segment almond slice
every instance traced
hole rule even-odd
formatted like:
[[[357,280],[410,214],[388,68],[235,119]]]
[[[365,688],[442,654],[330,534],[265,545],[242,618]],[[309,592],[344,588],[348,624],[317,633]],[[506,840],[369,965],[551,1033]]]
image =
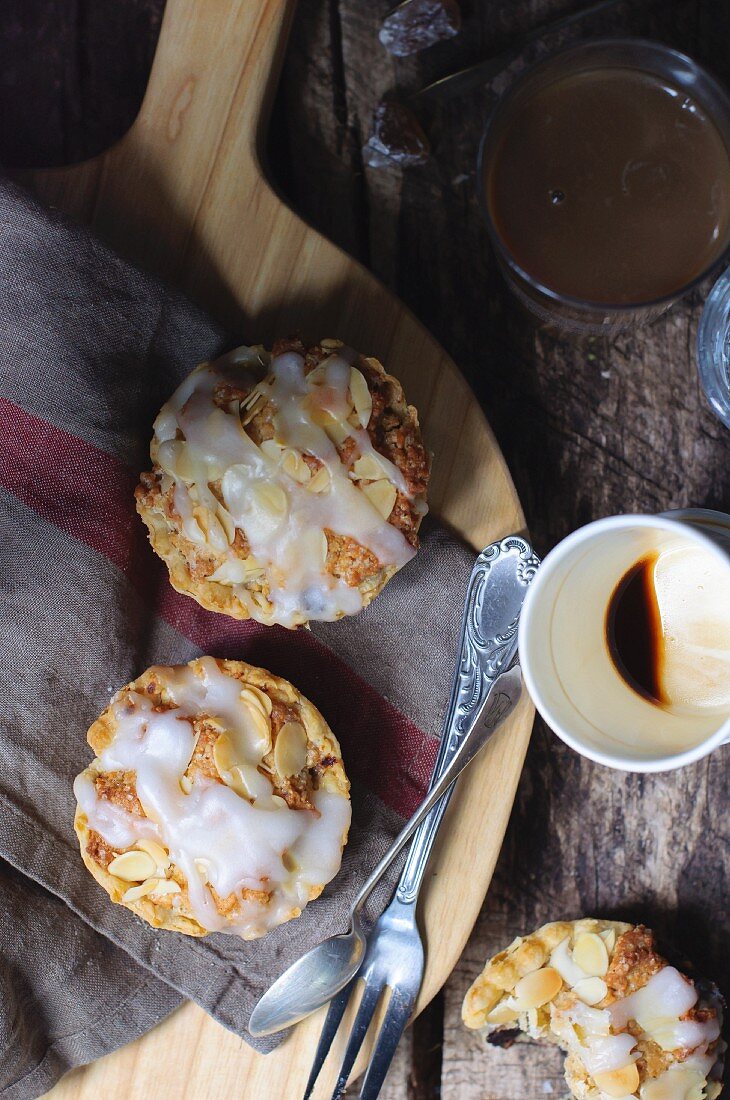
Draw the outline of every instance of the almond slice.
[[[626,1066],[613,1070],[595,1074],[594,1079],[596,1086],[609,1097],[623,1098],[636,1092],[640,1081],[639,1072],[634,1062]]]
[[[158,881],[152,893],[156,895],[167,895],[181,893],[181,886],[174,879],[163,879]]]
[[[246,702],[256,706],[266,718],[270,717],[273,707],[273,703],[269,695],[261,689],[253,685],[246,685],[241,691],[241,696]]]
[[[246,583],[252,576],[255,571],[249,563],[249,559],[243,559],[235,557],[228,557],[215,571],[206,578],[207,581],[231,586]]]
[[[242,692],[242,703],[246,710],[247,719],[254,728],[256,740],[250,747],[261,756],[267,755],[271,748],[271,726],[269,718],[263,711],[258,701],[250,700],[244,697]]]
[[[375,454],[371,453],[366,453],[357,459],[352,468],[352,474],[355,478],[365,480],[380,480],[384,478],[386,472],[383,466],[378,460]]]
[[[258,445],[260,450],[271,460],[278,463],[284,453],[284,450],[282,446],[272,438],[263,441]]]
[[[603,940],[606,946],[609,956],[614,950],[616,942],[616,933],[614,929],[607,929],[600,933],[600,936]]]
[[[240,796],[253,802],[258,798],[265,798],[271,795],[272,791],[271,783],[252,764],[240,764],[231,768],[229,786]]]
[[[235,541],[236,533],[236,525],[234,520],[230,513],[222,504],[218,504],[216,512],[217,517],[224,531],[229,544],[231,544]]]
[[[519,1011],[510,998],[498,1004],[487,1016],[486,1020],[488,1024],[497,1025],[502,1025],[510,1023],[518,1019],[519,1015]]]
[[[182,775],[179,780],[179,785],[184,794],[188,794],[192,791],[193,783],[192,779],[186,775]]]
[[[313,493],[319,493],[328,489],[330,485],[330,474],[326,467],[322,466],[316,472],[306,486],[307,490]]]
[[[363,428],[367,428],[372,412],[372,397],[365,376],[355,367],[351,367],[350,374],[350,390],[353,403],[358,414],[360,423]]]
[[[251,601],[259,612],[264,616],[271,616],[274,610],[273,606],[263,593],[259,591],[253,591],[250,596]]]
[[[153,839],[143,839],[138,841],[136,847],[150,856],[154,860],[157,870],[162,871],[166,870],[170,865],[170,856],[163,846]]]
[[[573,987],[573,991],[580,1000],[587,1005],[592,1006],[597,1004],[605,998],[608,990],[606,982],[600,977],[596,976],[592,976],[579,980]]]
[[[303,726],[296,722],[285,722],[279,731],[274,748],[274,762],[277,773],[285,778],[299,774],[303,769],[306,763],[307,751],[307,737]]]
[[[528,974],[517,983],[514,990],[514,1002],[520,1010],[540,1007],[550,1001],[561,990],[563,982],[561,976],[557,970],[551,967],[545,967]]]
[[[600,936],[595,933],[583,933],[576,938],[573,948],[572,955],[573,960],[588,976],[598,976],[602,977],[607,973],[609,965],[609,959],[606,945]]]
[[[245,412],[242,404],[241,411],[241,423],[244,427],[249,424],[266,403],[267,398],[265,394],[258,392],[254,400],[247,402]]]
[[[286,514],[288,507],[288,502],[286,493],[280,485],[268,482],[259,482],[251,488],[251,494],[260,508],[275,518],[281,518]]]
[[[160,883],[159,878],[148,878],[148,879],[137,886],[132,887],[125,892],[122,896],[122,901],[129,902],[137,900],[154,892]]]
[[[169,476],[174,478],[178,476],[178,463],[184,443],[180,440],[171,439],[160,443],[155,457],[155,461],[160,468]]]
[[[113,859],[108,866],[109,873],[127,882],[141,882],[155,873],[156,866],[154,860],[148,853],[134,849],[123,853]]]
[[[343,341],[335,338],[327,338],[320,341],[320,347],[329,351],[335,351],[344,346]]]
[[[218,736],[213,747],[212,754],[213,760],[220,777],[225,783],[229,783],[230,777],[230,770],[236,765],[241,762],[240,755],[236,750],[234,743],[227,733],[223,733]]]
[[[217,517],[207,508],[202,505],[193,507],[193,516],[204,533],[206,541],[216,550],[222,552],[228,550],[228,540],[224,529]]]
[[[289,809],[285,799],[278,795],[272,795],[271,801],[274,805],[274,809]]]
[[[300,454],[293,450],[286,450],[282,464],[283,470],[296,481],[301,484],[304,484],[310,480],[311,474],[309,467]]]
[[[383,518],[387,520],[391,513],[396,501],[396,489],[388,480],[378,480],[361,485],[360,489],[368,498],[375,508],[379,511]]]

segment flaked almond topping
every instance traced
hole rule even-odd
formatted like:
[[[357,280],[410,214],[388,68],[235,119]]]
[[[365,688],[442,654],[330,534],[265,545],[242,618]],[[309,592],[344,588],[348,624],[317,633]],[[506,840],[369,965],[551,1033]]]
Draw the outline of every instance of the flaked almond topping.
[[[241,701],[247,712],[247,716],[255,731],[257,738],[254,749],[262,756],[269,752],[271,747],[271,724],[268,716],[261,707],[258,701],[250,700],[244,697],[242,692]]]
[[[283,446],[274,439],[263,440],[258,446],[260,450],[271,460],[277,462],[281,459],[284,452]]]
[[[576,938],[573,948],[572,955],[573,960],[588,976],[603,976],[607,973],[609,965],[609,959],[606,945],[599,935],[595,933],[583,933]]]
[[[285,722],[279,731],[274,748],[274,762],[277,773],[285,778],[299,774],[303,769],[306,763],[307,749],[307,737],[303,726],[296,722]]]
[[[601,932],[600,935],[606,946],[609,956],[614,950],[616,942],[616,933],[614,929],[608,929]]]
[[[151,892],[157,895],[162,895],[177,894],[181,892],[181,887],[174,879],[163,879],[158,881],[156,886]]]
[[[283,470],[296,481],[301,484],[307,483],[311,477],[311,472],[309,467],[300,454],[293,450],[287,450],[282,463]]]
[[[273,707],[273,703],[269,695],[261,689],[253,685],[246,685],[241,691],[241,696],[246,702],[256,706],[266,718],[270,717]]]
[[[125,881],[132,882],[140,882],[154,874],[156,867],[154,859],[147,852],[136,850],[131,850],[121,854],[113,859],[108,865],[108,869],[111,874]]]
[[[239,796],[254,802],[258,798],[264,799],[272,794],[271,782],[264,776],[252,764],[238,764],[231,768],[228,777],[227,783]]]
[[[640,1092],[641,1100],[700,1100],[709,1100],[720,1095],[720,1089],[713,1091],[713,1083],[705,1085],[705,1076],[701,1071],[690,1068],[677,1068],[643,1084]]]
[[[155,460],[163,472],[174,478],[178,475],[177,471],[179,459],[184,442],[180,440],[167,440],[159,444]]]
[[[343,341],[335,338],[328,338],[321,340],[320,345],[325,350],[335,351],[344,346]]]
[[[551,967],[544,967],[523,977],[516,985],[514,991],[514,1002],[520,1010],[540,1007],[552,999],[562,989],[562,979],[558,971]]]
[[[298,870],[300,865],[294,856],[289,851],[285,851],[282,855],[282,862],[285,868],[288,872],[293,873]]]
[[[230,585],[244,584],[248,581],[253,580],[263,574],[263,569],[255,558],[250,556],[245,559],[234,557],[229,557],[206,579],[212,582]]]
[[[314,493],[320,493],[328,489],[330,485],[330,474],[326,467],[324,466],[318,469],[306,486],[307,490]]]
[[[127,890],[122,896],[122,901],[129,902],[137,900],[154,892],[160,884],[160,880],[156,878],[149,878],[142,883]]]
[[[273,613],[274,608],[263,592],[257,591],[253,591],[250,597],[253,604],[263,615],[269,615]]]
[[[518,1019],[519,1011],[511,1000],[505,1000],[497,1005],[487,1016],[486,1020],[488,1024],[497,1025],[502,1025],[510,1023]]]
[[[191,778],[186,775],[182,775],[179,780],[179,785],[183,793],[188,794],[192,791],[193,783]]]
[[[351,367],[350,376],[350,390],[354,406],[358,414],[360,423],[363,428],[367,428],[372,412],[372,397],[365,376],[355,367]]]
[[[272,795],[271,801],[277,809],[287,809],[288,807],[285,799],[278,795]]]
[[[613,1070],[595,1074],[594,1079],[597,1087],[609,1097],[623,1098],[632,1094],[637,1090],[640,1081],[639,1072],[634,1062],[626,1066]]]
[[[368,498],[384,519],[388,519],[393,509],[396,499],[396,489],[388,480],[379,480],[372,482],[363,484],[360,489]]]
[[[288,503],[286,493],[282,487],[273,483],[260,481],[251,487],[251,494],[260,508],[275,518],[281,518],[287,513]]]
[[[231,768],[240,762],[239,755],[233,742],[226,733],[219,735],[213,747],[212,754],[214,763],[220,777],[224,782],[228,782]]]
[[[160,871],[166,870],[170,864],[170,859],[169,854],[162,845],[152,839],[142,839],[137,842],[136,847],[142,851],[147,853],[154,861],[156,869]]]
[[[596,976],[592,976],[579,980],[573,987],[573,991],[582,1002],[590,1006],[596,1005],[606,997],[608,991],[606,983],[601,977]]]
[[[258,393],[255,398],[247,407],[244,412],[242,405],[241,423],[244,427],[248,425],[265,405],[267,399],[266,395],[262,393]]]
[[[193,508],[193,515],[199,526],[205,535],[206,539],[213,548],[221,552],[227,550],[228,540],[224,528],[218,519],[209,509],[202,505],[198,505]]]
[[[335,418],[330,411],[316,404],[311,413],[311,417],[312,421],[324,430],[332,442],[340,446],[352,433],[351,427],[347,423]]]
[[[362,480],[371,480],[375,481],[383,479],[385,475],[385,471],[383,466],[374,454],[369,452],[357,459],[352,468],[352,475],[356,478]]]
[[[231,544],[235,541],[236,533],[236,526],[232,516],[222,504],[218,504],[216,515],[225,533],[228,543]]]

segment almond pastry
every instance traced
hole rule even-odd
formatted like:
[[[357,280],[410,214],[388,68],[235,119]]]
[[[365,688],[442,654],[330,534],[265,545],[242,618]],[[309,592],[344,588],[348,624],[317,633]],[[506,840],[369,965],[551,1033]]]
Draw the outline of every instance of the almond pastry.
[[[720,1095],[725,1044],[721,1038],[722,1002],[714,986],[693,982],[656,952],[652,931],[638,925],[588,918],[545,925],[530,936],[517,938],[509,947],[492,958],[466,994],[461,1014],[467,1028],[482,1030],[486,1038],[505,1029],[517,1029],[536,1039],[556,1043],[566,1052],[565,1078],[573,1096],[582,1100],[713,1100]]]
[[[137,508],[148,529],[152,547],[167,564],[172,585],[207,608],[237,618],[295,627],[313,620],[334,620],[365,608],[393,575],[415,555],[426,502],[429,462],[421,438],[416,409],[407,405],[400,385],[380,364],[331,339],[307,351],[298,340],[280,342],[270,355],[261,348],[240,348],[214,363],[202,363],[178,388],[156,418],[151,448],[152,470],[143,474],[136,492]]]
[[[350,822],[349,788],[336,739],[318,711],[288,682],[243,662],[202,657],[183,666],[155,666],[116,693],[107,709],[89,730],[88,741],[97,756],[73,784],[78,806],[74,823],[86,867],[111,898],[155,926],[197,936],[219,930],[253,940],[298,914],[338,872]]]

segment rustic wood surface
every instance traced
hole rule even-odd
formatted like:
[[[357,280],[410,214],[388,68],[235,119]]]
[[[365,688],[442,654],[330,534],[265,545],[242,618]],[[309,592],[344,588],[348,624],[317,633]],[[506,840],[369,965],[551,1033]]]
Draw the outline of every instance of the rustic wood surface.
[[[394,62],[377,43],[377,27],[389,4],[357,0],[300,0],[270,134],[269,162],[283,192],[315,226],[369,266],[424,320],[463,371],[480,398],[509,464],[538,550],[544,551],[574,527],[606,514],[692,505],[729,509],[728,472],[730,438],[702,403],[693,347],[703,294],[697,293],[647,329],[614,338],[569,339],[535,326],[510,299],[494,266],[474,194],[474,153],[492,96],[507,80],[424,115],[435,149],[430,164],[407,172],[364,169],[360,152],[377,98],[397,88],[401,93],[508,44],[513,37],[571,7],[555,0],[469,0],[462,35],[417,57]],[[564,1094],[559,1053],[528,1045],[489,1051],[459,1024],[462,995],[490,953],[545,920],[588,913],[644,919],[729,990],[727,955],[727,749],[678,774],[638,777],[612,772],[576,757],[538,720],[497,871],[472,937],[442,996],[436,999],[404,1042],[383,1094],[389,1100],[522,1100]],[[728,79],[729,6],[712,0],[663,3],[635,0],[588,24],[582,34],[625,32],[662,38],[701,59]],[[80,80],[75,105],[60,122],[84,155],[97,150],[79,145],[78,121],[91,106],[95,84]],[[145,9],[151,38],[161,2],[125,3],[129,19]],[[90,57],[110,48],[99,26],[87,50]],[[1,91],[3,116],[12,118],[13,95],[6,83]],[[109,134],[125,126],[119,109],[105,116]],[[78,12],[95,6],[89,0],[66,5]],[[37,1],[35,13],[65,6]],[[31,35],[16,35],[14,58]],[[4,136],[0,160],[13,161]],[[129,60],[140,67],[146,55],[139,49]],[[537,46],[514,69],[546,48]]]

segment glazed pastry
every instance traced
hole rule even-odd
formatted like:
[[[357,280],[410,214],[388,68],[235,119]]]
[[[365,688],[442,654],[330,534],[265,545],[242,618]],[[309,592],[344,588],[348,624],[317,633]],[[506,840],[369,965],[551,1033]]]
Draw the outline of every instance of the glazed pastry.
[[[721,1094],[722,1057],[726,1045],[719,1036],[722,1022],[721,1001],[714,987],[702,988],[665,961],[656,951],[652,932],[643,926],[588,918],[545,925],[530,936],[517,938],[507,949],[492,958],[468,991],[461,1011],[467,1028],[482,1029],[486,1037],[507,1029],[519,1029],[534,1038],[557,1043],[567,1054],[564,1073],[572,1095],[580,1100],[713,1100]]]
[[[421,440],[416,410],[406,404],[401,386],[375,359],[365,358],[333,339],[307,351],[298,340],[278,342],[270,356],[261,349],[241,348],[213,364],[202,363],[180,386],[156,418],[151,448],[152,470],[142,475],[136,494],[138,511],[148,527],[152,547],[167,564],[173,586],[207,608],[237,618],[293,627],[314,620],[335,620],[364,608],[417,552],[419,526],[426,511],[428,457]]]
[[[254,939],[298,915],[338,872],[350,822],[349,786],[336,740],[320,713],[289,682],[245,663],[203,657],[182,666],[154,666],[116,693],[107,709],[88,731],[88,740],[97,757],[75,780],[74,791],[78,805],[74,823],[85,865],[109,896],[153,925],[198,937],[217,930]]]

